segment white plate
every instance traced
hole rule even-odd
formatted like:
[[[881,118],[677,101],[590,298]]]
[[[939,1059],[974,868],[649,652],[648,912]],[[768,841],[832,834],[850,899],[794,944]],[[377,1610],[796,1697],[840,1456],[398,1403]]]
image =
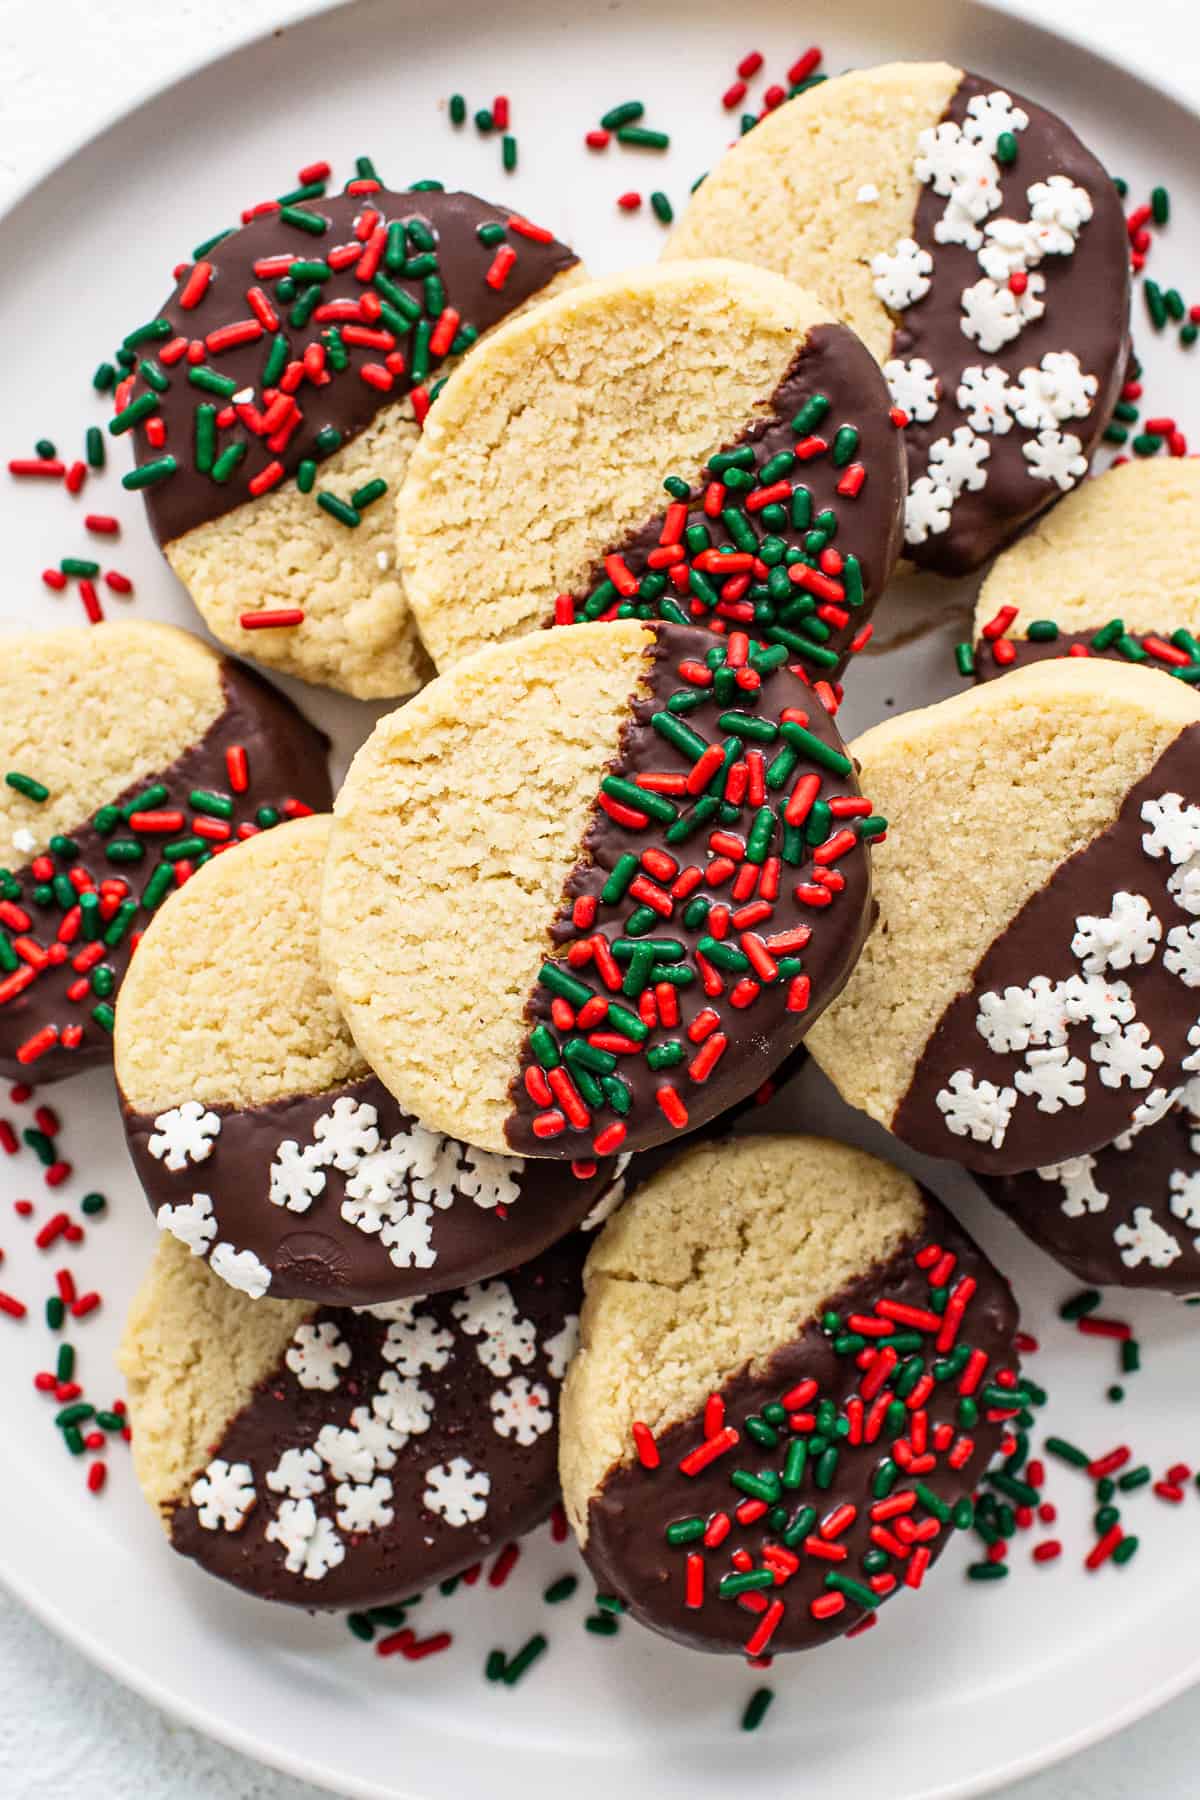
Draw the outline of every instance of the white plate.
[[[925,1599],[897,1598],[868,1637],[758,1673],[672,1648],[626,1624],[611,1641],[583,1631],[589,1585],[557,1610],[542,1605],[541,1588],[576,1559],[539,1532],[506,1588],[462,1590],[421,1610],[457,1633],[451,1652],[417,1665],[376,1658],[337,1621],[271,1610],[211,1583],[168,1551],[120,1454],[102,1500],[84,1493],[82,1466],[65,1455],[30,1377],[53,1355],[39,1309],[62,1263],[105,1294],[105,1308],[71,1330],[88,1394],[104,1401],[121,1314],[151,1247],[153,1230],[120,1143],[107,1082],[96,1074],[54,1091],[78,1174],[64,1195],[106,1190],[112,1212],[74,1252],[42,1257],[9,1206],[23,1192],[48,1205],[30,1154],[0,1167],[4,1285],[34,1304],[24,1327],[0,1319],[8,1472],[0,1488],[0,1576],[39,1613],[109,1670],[191,1723],[283,1768],[356,1795],[433,1796],[486,1790],[496,1800],[569,1786],[576,1800],[625,1791],[702,1800],[744,1787],[760,1799],[874,1787],[904,1800],[981,1792],[1118,1729],[1200,1677],[1194,1618],[1200,1595],[1193,1499],[1177,1513],[1143,1493],[1128,1504],[1144,1548],[1127,1574],[1083,1575],[1091,1487],[1056,1467],[1050,1478],[1069,1558],[1035,1571],[1023,1538],[1009,1582],[982,1590],[964,1582],[965,1544],[949,1550]],[[392,186],[427,175],[506,197],[577,244],[596,272],[656,254],[662,233],[651,217],[618,214],[616,192],[661,185],[681,204],[691,179],[715,158],[730,128],[717,100],[742,52],[760,47],[773,79],[822,27],[799,21],[788,0],[760,0],[751,30],[720,0],[623,12],[609,0],[547,8],[542,0],[458,0],[439,8],[377,3],[312,19],[197,72],[84,147],[10,213],[0,283],[0,337],[7,371],[3,453],[22,454],[43,433],[74,453],[84,424],[105,418],[87,390],[91,367],[166,291],[169,266],[248,202],[282,190],[300,164],[328,155],[342,173],[357,152],[371,153]],[[983,70],[1060,108],[1139,193],[1159,179],[1170,185],[1179,223],[1156,257],[1167,277],[1200,292],[1200,257],[1181,240],[1198,215],[1197,120],[1174,100],[1047,33],[956,0],[925,0],[917,29],[890,0],[865,0],[825,44],[829,66],[935,54]],[[1157,1471],[1190,1451],[1196,1316],[1166,1304],[1121,1301],[1143,1344],[1146,1367],[1123,1410],[1104,1402],[1112,1356],[1053,1319],[1071,1284],[960,1184],[953,1197],[1016,1280],[1028,1323],[1044,1344],[1030,1371],[1053,1391],[1048,1423],[1100,1452],[1125,1435]],[[77,600],[48,595],[37,571],[90,545],[60,489],[3,484],[6,569],[0,616],[9,630],[77,619]],[[915,615],[924,632],[855,672],[850,724],[948,688],[949,591],[909,589],[895,637]],[[110,558],[137,580],[136,613],[196,623],[113,472],[78,504],[119,513],[127,529]],[[605,106],[635,94],[650,101],[649,121],[675,134],[670,156],[583,152],[581,134]],[[523,159],[515,179],[500,175],[498,142],[451,129],[439,104],[457,88],[476,106],[507,90]],[[552,1649],[516,1691],[485,1684],[481,1664],[493,1643],[514,1650],[536,1629],[546,1629]],[[1179,353],[1153,345],[1147,394],[1186,417],[1191,374]],[[336,735],[342,761],[369,727],[374,710],[310,694],[307,705]],[[778,1696],[764,1728],[751,1739],[736,1730],[742,1705],[764,1678]],[[835,1125],[831,1107],[817,1099],[815,1118]]]

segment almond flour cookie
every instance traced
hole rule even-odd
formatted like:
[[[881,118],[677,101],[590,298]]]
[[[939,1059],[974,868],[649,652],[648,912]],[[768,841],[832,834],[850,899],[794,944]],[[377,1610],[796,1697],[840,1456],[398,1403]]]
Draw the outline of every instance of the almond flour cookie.
[[[5,639],[0,676],[0,841],[8,867],[0,870],[0,1072],[23,1080],[52,1081],[112,1057],[113,1003],[139,937],[164,899],[221,850],[291,817],[331,804],[325,739],[279,691],[189,634],[161,623],[115,623]]]
[[[905,456],[883,381],[866,350],[820,300],[779,278],[735,263],[711,262],[639,270],[571,290],[495,335],[450,382],[412,459],[397,509],[401,567],[424,641],[442,671],[474,648],[557,622],[633,616],[750,629],[764,642],[782,645],[815,676],[834,676],[867,632],[868,619],[899,554]]]
[[[1163,1095],[1142,1121],[1106,1148],[1022,1174],[978,1179],[985,1192],[1036,1244],[1087,1284],[1150,1289],[1188,1296],[1200,1294],[1200,1087],[1194,1079],[1179,1094]],[[1187,1061],[1200,1067],[1199,1047]],[[1198,1047],[1200,1031],[1193,1028]]]
[[[355,1050],[318,965],[318,927],[321,875],[331,820],[319,816],[283,826],[203,871],[152,922],[122,992],[115,1029],[115,1066],[132,1158],[158,1222],[234,1286],[251,1295],[359,1305],[463,1286],[525,1262],[582,1222],[615,1176],[614,1163],[535,1163],[474,1149],[431,1130],[403,1111]]]
[[[685,1151],[637,1194],[596,1243],[586,1265],[581,1345],[562,1392],[560,1468],[567,1512],[599,1587],[620,1597],[639,1621],[694,1648],[757,1656],[812,1647],[850,1630],[903,1587],[917,1589],[955,1528],[971,1524],[973,1491],[1021,1402],[1014,1342],[1017,1312],[1007,1283],[942,1209],[904,1174],[856,1150],[807,1136],[761,1136]]]
[[[887,809],[892,828],[875,870],[879,920],[842,997],[810,1037],[810,1050],[843,1095],[916,1148],[991,1174],[1027,1170],[1086,1154],[1143,1121],[1186,1076],[1200,992],[1200,702],[1190,687],[1131,666],[1068,658],[1034,666],[870,730],[851,746],[874,800]]]
[[[909,481],[904,549],[913,562],[948,576],[975,569],[1081,478],[1118,395],[1128,354],[1129,246],[1120,201],[1102,166],[1059,118],[1035,104],[957,67],[935,64],[897,64],[851,72],[800,94],[770,114],[732,148],[697,190],[666,248],[670,258],[734,255],[801,280],[855,330],[883,365],[894,403],[906,416]]]
[[[1103,655],[1183,672],[1184,680],[1200,680],[1200,464],[1195,458],[1171,458],[1130,460],[1085,483],[999,557],[981,587],[976,609],[974,671],[981,681],[1032,661],[1063,655]]]
[[[386,1603],[467,1568],[491,1548],[537,1525],[557,1500],[556,1416],[559,1385],[576,1340],[584,1240],[575,1235],[524,1268],[454,1293],[366,1310],[316,1308],[296,1301],[250,1301],[165,1234],[128,1318],[119,1361],[128,1384],[135,1472],[173,1547],[208,1572],[260,1598],[317,1609]]]
[[[125,484],[143,489],[155,536],[215,635],[230,647],[291,674],[362,697],[401,696],[416,690],[430,672],[393,559],[394,498],[438,382],[483,331],[579,274],[576,257],[547,231],[467,193],[389,193],[359,181],[352,191],[263,216],[221,240],[184,272],[158,316],[125,340],[142,360],[120,391],[113,432],[132,431],[137,467]]]
[[[323,890],[321,952],[332,990],[363,1056],[400,1103],[434,1129],[496,1153],[572,1158],[643,1149],[707,1122],[770,1076],[846,978],[869,924],[869,842],[885,828],[861,794],[834,724],[783,648],[660,622],[619,621],[545,633],[477,652],[380,724],[354,761],[337,803]]]

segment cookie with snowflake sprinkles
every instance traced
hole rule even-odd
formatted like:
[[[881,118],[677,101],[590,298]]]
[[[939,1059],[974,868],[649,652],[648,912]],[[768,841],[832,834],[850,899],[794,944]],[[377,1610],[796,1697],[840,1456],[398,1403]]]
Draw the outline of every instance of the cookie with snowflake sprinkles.
[[[182,271],[160,312],[124,340],[139,362],[119,389],[111,431],[131,437],[137,466],[125,484],[142,490],[154,534],[215,636],[236,651],[291,674],[363,697],[402,696],[418,688],[429,672],[394,559],[392,524],[396,491],[439,383],[477,339],[502,319],[581,276],[576,257],[546,229],[468,193],[384,191],[376,181],[356,180],[343,194],[271,210],[218,241]]]
[[[136,1474],[173,1547],[208,1572],[262,1599],[321,1609],[386,1603],[456,1573],[545,1518],[558,1497],[556,1413],[560,1383],[576,1342],[585,1244],[576,1234],[518,1271],[444,1295],[361,1310],[268,1299],[254,1303],[165,1234],[128,1317],[119,1361],[127,1382]]]
[[[1200,1294],[1200,1084],[1194,1076],[1182,1090],[1161,1090],[1144,1105],[1144,1118],[1108,1147],[1022,1174],[977,1178],[987,1195],[1035,1243],[1086,1284],[1146,1289],[1192,1297]],[[1188,1061],[1200,1068],[1200,1029],[1193,1028],[1197,1047]]]
[[[980,589],[976,609],[973,672],[982,681],[1028,663],[1064,655],[1097,655],[1155,666],[1192,683],[1200,680],[1200,609],[1196,573],[1200,565],[1200,461],[1173,457],[1124,462],[1082,485],[997,559]]]
[[[324,737],[289,700],[250,671],[185,632],[163,624],[112,622],[84,629],[8,637],[0,677],[0,855],[7,866],[0,870],[0,1070],[19,1081],[49,1082],[111,1059],[115,997],[143,932],[162,903],[203,864],[269,827],[331,803]]]
[[[743,629],[787,651],[816,677],[836,678],[848,655],[868,638],[870,614],[899,556],[905,453],[879,370],[830,306],[780,278],[739,264],[714,262],[639,270],[571,290],[494,335],[448,383],[411,462],[397,508],[399,555],[423,640],[441,671],[475,648],[556,623],[630,617],[708,625],[716,633]]]
[[[497,1153],[574,1159],[643,1149],[701,1125],[760,1086],[795,1046],[849,973],[869,925],[870,845],[886,828],[859,790],[852,763],[819,694],[782,646],[759,647],[737,631],[718,641],[702,628],[621,620],[541,633],[476,652],[382,722],[354,760],[337,803],[324,881],[321,952],[334,994],[360,1050],[385,1085],[428,1126]]]
[[[1200,699],[1189,686],[1129,664],[1064,658],[1031,666],[870,730],[850,745],[865,784],[890,817],[889,842],[874,862],[878,922],[845,990],[810,1036],[810,1051],[844,1096],[915,1148],[991,1174],[1030,1170],[1091,1152],[1139,1123],[1188,1077],[1200,1004]]]
[[[1105,170],[1060,118],[997,83],[943,63],[897,64],[854,71],[816,86],[769,113],[726,154],[698,188],[667,246],[668,258],[733,255],[796,278],[835,307],[881,361],[894,403],[906,416],[909,480],[904,550],[912,562],[950,577],[975,569],[1082,478],[1118,395],[1128,354],[1129,244],[1119,197]]]
[[[133,1162],[159,1224],[243,1293],[359,1305],[462,1286],[525,1262],[582,1223],[617,1177],[614,1161],[534,1162],[471,1148],[425,1126],[403,1111],[358,1055],[319,968],[318,930],[321,875],[331,820],[322,815],[285,825],[204,869],[154,917],[122,990],[114,1034],[115,1068]]]
[[[944,1210],[903,1173],[855,1149],[803,1135],[753,1137],[684,1151],[608,1225],[586,1262],[581,1344],[562,1392],[560,1465],[565,1506],[597,1585],[624,1600],[633,1618],[694,1648],[758,1656],[815,1647],[861,1624],[891,1597],[923,1585],[932,1561],[972,1518],[972,1493],[1023,1401],[1014,1342],[1018,1314],[1008,1284]]]

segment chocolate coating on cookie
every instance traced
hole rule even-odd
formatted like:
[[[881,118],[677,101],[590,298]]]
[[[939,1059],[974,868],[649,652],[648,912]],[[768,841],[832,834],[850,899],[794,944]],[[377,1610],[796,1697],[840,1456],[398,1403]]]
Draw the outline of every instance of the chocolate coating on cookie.
[[[320,458],[363,431],[381,409],[437,378],[438,366],[536,294],[578,259],[548,233],[467,193],[363,191],[359,190],[268,213],[219,241],[201,260],[212,271],[206,284],[191,265],[158,315],[155,334],[138,351],[159,365],[154,384],[137,372],[128,402],[155,402],[151,415],[166,429],[162,444],[151,444],[139,418],[133,435],[138,467],[171,456],[176,468],[144,491],[157,542],[165,544],[293,477],[302,461]],[[514,261],[477,235],[480,226],[497,226]],[[200,419],[213,428],[211,450],[199,450]],[[200,345],[204,353],[194,363],[188,345]],[[289,260],[303,273],[289,276]]]
[[[1114,632],[1108,625],[1096,631],[1046,633],[1035,636],[980,638],[974,648],[974,673],[977,684],[992,680],[1010,671],[1061,657],[1086,655],[1114,661],[1134,662],[1169,673],[1176,667],[1188,667],[1192,661],[1185,650],[1181,650],[1182,662],[1174,663],[1146,646],[1147,641],[1172,650],[1171,632],[1135,633]]]
[[[617,1177],[614,1161],[582,1165],[580,1176],[566,1163],[494,1156],[425,1129],[401,1108],[375,1076],[336,1087],[247,1106],[194,1105],[206,1147],[202,1159],[189,1161],[171,1151],[181,1108],[153,1115],[126,1109],[124,1123],[136,1171],[162,1227],[203,1231],[214,1248],[222,1242],[258,1260],[257,1280],[275,1298],[311,1299],[327,1305],[364,1305],[463,1287],[527,1262],[580,1225]]]
[[[575,1235],[524,1268],[477,1288],[388,1309],[390,1317],[323,1308],[300,1326],[280,1364],[260,1380],[247,1404],[230,1422],[172,1514],[169,1528],[172,1545],[212,1574],[264,1599],[323,1609],[393,1601],[468,1567],[494,1546],[530,1529],[548,1514],[558,1495],[556,1409],[562,1373],[573,1348],[586,1241]]]
[[[519,1154],[577,1156],[582,1142],[597,1153],[644,1148],[707,1122],[761,1085],[795,1046],[850,973],[870,925],[870,859],[860,822],[869,815],[836,727],[801,675],[736,635],[716,645],[704,630],[653,621],[657,642],[550,934],[557,949],[526,1005],[530,1023],[505,1134]]]
[[[690,482],[689,495],[612,547],[627,576],[620,592],[612,580],[610,555],[597,564],[576,608],[578,618],[629,616],[753,626],[756,639],[784,645],[815,678],[837,678],[895,567],[902,543],[905,451],[877,365],[857,337],[843,325],[814,326],[769,403],[769,416],[759,418],[739,437],[722,446],[702,479]],[[691,470],[668,471],[688,487]],[[733,557],[724,580],[719,559]],[[690,532],[702,538],[695,550],[687,540]],[[704,580],[686,579],[693,568]]]
[[[1184,904],[1192,824],[1200,829],[1200,810],[1189,803],[1200,790],[1200,727],[1186,727],[1128,794],[1112,824],[1056,869],[1049,882],[1029,899],[979,962],[969,987],[950,1004],[930,1036],[892,1124],[898,1137],[917,1148],[992,1174],[1017,1173],[1090,1152],[1128,1129],[1141,1102],[1181,1084],[1200,1005],[1195,916]]]
[[[1032,260],[1013,249],[1014,272],[996,284],[1003,305],[1005,292],[1013,292],[1020,308],[1044,305],[1008,342],[993,343],[985,324],[975,339],[965,334],[964,295],[991,280],[976,248],[938,238],[956,204],[937,176],[922,186],[911,238],[932,260],[928,290],[899,313],[892,346],[893,359],[928,364],[941,389],[934,405],[914,409],[906,434],[911,489],[906,554],[921,566],[952,577],[974,570],[1080,477],[1055,440],[1059,434],[1078,440],[1075,457],[1090,457],[1117,399],[1128,352],[1129,249],[1120,200],[1103,167],[1062,120],[1032,102],[974,74],[965,74],[939,127],[965,125],[970,103],[1003,92],[1028,118],[1026,127],[1008,133],[1016,145],[1013,161],[992,161],[1000,204],[978,219],[974,230],[983,234],[1003,220],[1023,224],[1031,219],[1030,187],[1062,181],[1087,194],[1091,216],[1082,218],[1065,190],[1040,201],[1055,249],[1045,248]],[[952,500],[948,528],[919,535],[911,523],[927,497],[921,478],[940,478],[932,447],[964,427],[986,446],[986,458]],[[1069,411],[1058,391],[1038,398],[1044,356],[1074,355],[1082,375],[1093,379],[1092,393]],[[958,400],[965,371],[997,371],[994,390],[1005,389],[1001,430],[989,423],[983,399]],[[1034,478],[1035,459],[1061,470],[1061,478]],[[980,316],[997,304],[990,292],[980,292],[976,303]],[[972,227],[958,220],[951,231],[973,239]],[[1048,458],[1036,448],[1048,436]]]
[[[0,931],[13,971],[0,979],[0,1071],[13,1078],[52,1081],[112,1059],[111,1009],[141,929],[180,880],[176,872],[208,856],[218,845],[262,828],[296,804],[302,810],[325,810],[331,802],[326,739],[283,695],[244,666],[227,659],[220,670],[225,705],[198,743],[162,770],[146,776],[114,795],[96,795],[97,813],[61,837],[68,848],[53,848],[10,877]],[[244,751],[248,785],[239,793],[232,783],[227,752]],[[80,911],[79,893],[88,888],[101,895],[92,920],[90,902]],[[153,822],[138,830],[141,814],[178,815],[178,823]],[[196,808],[189,797],[196,793],[218,796],[217,808]],[[106,881],[124,884],[105,892]]]
[[[976,1177],[987,1195],[1035,1243],[1086,1284],[1150,1289],[1178,1295],[1200,1295],[1200,1123],[1185,1103],[1176,1103],[1158,1120],[1093,1153],[1035,1171],[995,1178]]]
[[[1006,1280],[927,1195],[928,1219],[923,1232],[827,1301],[838,1328],[810,1320],[759,1369],[743,1369],[721,1385],[719,1398],[726,1448],[710,1453],[703,1412],[658,1434],[656,1469],[627,1461],[609,1473],[588,1505],[585,1557],[601,1589],[618,1595],[641,1622],[695,1649],[757,1654],[810,1648],[847,1632],[904,1585],[917,1586],[952,1534],[952,1514],[969,1523],[972,1493],[1003,1437],[1014,1409],[998,1406],[997,1378],[1012,1379],[1017,1310]],[[864,1316],[878,1329],[882,1302],[885,1333],[901,1333],[901,1353],[857,1326]],[[917,1311],[887,1321],[886,1304]],[[877,1361],[863,1370],[857,1358],[871,1346]],[[761,1573],[740,1592],[736,1575]],[[748,1486],[730,1479],[738,1470],[752,1478]],[[763,1569],[777,1578],[764,1586]]]

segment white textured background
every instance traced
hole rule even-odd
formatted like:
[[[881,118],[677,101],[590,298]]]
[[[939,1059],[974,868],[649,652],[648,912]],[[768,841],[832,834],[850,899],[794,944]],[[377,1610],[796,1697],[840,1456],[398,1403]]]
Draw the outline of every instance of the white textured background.
[[[181,1727],[98,1671],[20,1607],[0,1594],[0,1795],[5,1800],[59,1800],[73,1788],[116,1800],[317,1800],[319,1790],[266,1770]],[[132,101],[220,51],[302,13],[322,10],[325,0],[289,5],[283,0],[63,0],[0,0],[0,202],[114,113],[122,95]],[[1111,1742],[1007,1791],[1010,1800],[1183,1800],[1200,1792],[1200,1692],[1186,1696]],[[1190,0],[1161,0],[1152,9],[1130,6],[1126,0],[1005,0],[1011,11],[1085,32],[1096,47],[1134,60],[1184,93],[1200,94],[1200,21]]]

